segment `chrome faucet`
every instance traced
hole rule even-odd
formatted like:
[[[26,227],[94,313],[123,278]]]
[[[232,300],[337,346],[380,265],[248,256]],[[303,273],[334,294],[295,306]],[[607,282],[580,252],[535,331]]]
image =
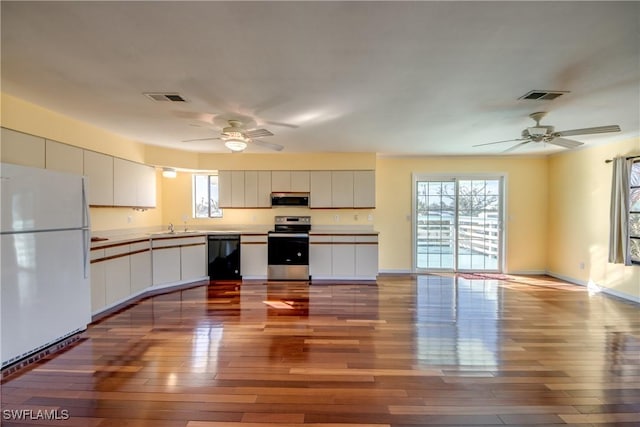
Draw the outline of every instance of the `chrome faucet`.
[[[169,233],[174,233],[174,225],[171,223],[170,222],[168,227]]]

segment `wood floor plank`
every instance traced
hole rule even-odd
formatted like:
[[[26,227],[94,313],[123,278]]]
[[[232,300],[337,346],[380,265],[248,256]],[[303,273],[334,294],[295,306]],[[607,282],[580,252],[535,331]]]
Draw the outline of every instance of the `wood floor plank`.
[[[496,280],[476,281],[445,275],[381,276],[375,284],[248,281],[231,285],[215,283],[149,297],[92,324],[75,345],[2,380],[1,410],[69,410],[70,420],[48,423],[82,427],[257,427],[278,426],[301,427],[508,426],[555,426],[640,425],[640,305],[599,294],[590,296],[583,288],[545,277],[523,277],[505,282]],[[46,425],[40,420],[2,419],[3,427]]]

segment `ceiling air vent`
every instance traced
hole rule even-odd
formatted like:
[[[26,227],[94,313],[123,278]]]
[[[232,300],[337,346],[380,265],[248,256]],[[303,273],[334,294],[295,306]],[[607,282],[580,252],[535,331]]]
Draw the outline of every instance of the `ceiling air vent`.
[[[147,97],[152,100],[158,102],[186,102],[186,99],[179,94],[174,92],[169,93],[142,93]]]
[[[564,94],[569,93],[569,91],[561,91],[539,90],[532,90],[517,99],[534,100],[544,100],[548,101],[553,100]]]

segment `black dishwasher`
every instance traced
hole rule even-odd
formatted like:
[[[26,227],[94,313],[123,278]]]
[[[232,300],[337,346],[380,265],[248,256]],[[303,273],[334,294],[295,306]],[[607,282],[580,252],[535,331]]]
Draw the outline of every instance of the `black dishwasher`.
[[[208,273],[210,280],[231,279],[241,279],[240,268],[240,234],[209,234],[208,239]]]

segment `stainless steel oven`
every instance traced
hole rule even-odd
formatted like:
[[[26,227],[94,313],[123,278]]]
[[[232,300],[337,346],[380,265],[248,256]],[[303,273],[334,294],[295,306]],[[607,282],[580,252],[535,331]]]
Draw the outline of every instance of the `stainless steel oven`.
[[[268,280],[309,280],[309,232],[311,225],[309,216],[276,216],[274,230],[268,233]]]

